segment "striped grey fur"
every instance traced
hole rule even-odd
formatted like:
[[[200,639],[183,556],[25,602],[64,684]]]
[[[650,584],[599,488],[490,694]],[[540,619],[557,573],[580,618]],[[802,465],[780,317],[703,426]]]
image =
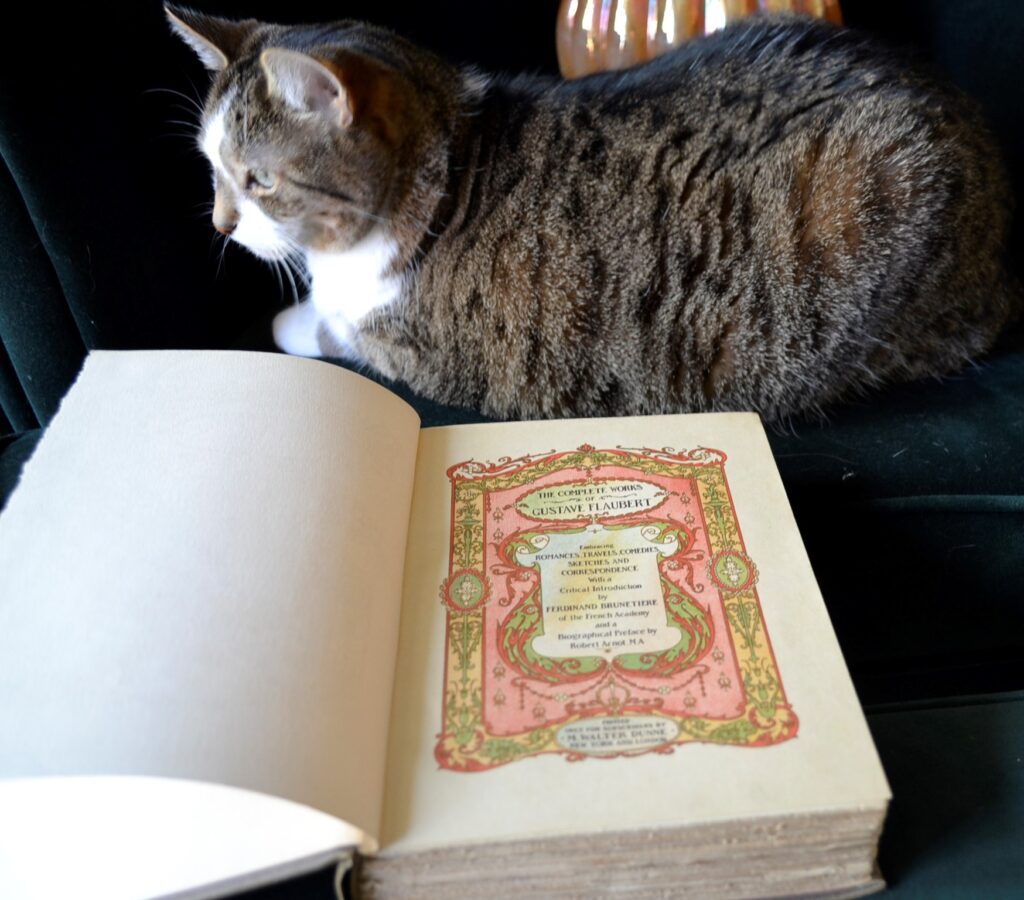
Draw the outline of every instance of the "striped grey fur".
[[[486,79],[464,72],[378,27],[350,22],[295,28],[248,23],[221,41],[231,64],[213,81],[209,109],[234,90],[238,98],[229,134],[242,155],[255,146],[265,167],[282,163],[309,172],[300,183],[330,185],[335,197],[294,186],[261,202],[271,218],[336,206],[341,223],[331,238],[341,249],[373,228],[385,228],[400,248],[392,269],[403,281],[399,299],[362,320],[356,338],[360,355],[376,369],[439,401],[468,406],[498,417],[542,417],[755,408],[770,420],[817,409],[883,383],[955,371],[987,348],[1020,307],[1020,293],[1002,265],[1011,196],[997,151],[973,104],[859,34],[806,20],[768,19],[737,24],[639,68],[567,82],[539,77]],[[266,46],[291,48],[360,72],[352,87],[363,106],[345,134],[302,127],[268,99],[258,55]],[[193,29],[215,20],[193,15]]]

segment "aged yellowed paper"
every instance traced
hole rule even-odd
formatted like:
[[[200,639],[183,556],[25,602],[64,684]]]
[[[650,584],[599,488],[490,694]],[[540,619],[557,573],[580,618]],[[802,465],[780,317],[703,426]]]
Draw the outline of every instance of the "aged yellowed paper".
[[[401,638],[393,706],[383,842],[385,855],[440,846],[689,824],[748,817],[886,806],[888,791],[760,424],[754,415],[730,414],[468,426],[424,431],[421,437],[404,590]]]
[[[0,520],[0,687],[0,773],[5,777],[43,775],[148,775],[219,783],[287,798],[344,819],[373,838],[378,833],[401,575],[419,422],[411,407],[368,380],[323,363],[271,354],[157,351],[92,354]]]

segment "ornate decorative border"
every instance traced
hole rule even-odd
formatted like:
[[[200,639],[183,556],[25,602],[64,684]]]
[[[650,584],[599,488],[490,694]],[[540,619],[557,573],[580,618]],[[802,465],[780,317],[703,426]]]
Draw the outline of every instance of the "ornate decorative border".
[[[757,569],[745,549],[725,473],[726,454],[709,448],[686,450],[638,448],[597,449],[585,444],[574,451],[541,453],[489,463],[471,460],[454,464],[447,472],[452,488],[449,576],[440,588],[447,615],[445,673],[442,726],[434,752],[441,767],[456,771],[481,771],[541,753],[559,753],[571,760],[651,752],[672,753],[677,745],[698,742],[757,747],[775,744],[797,736],[798,718],[787,701],[756,591]],[[514,616],[488,576],[513,580],[518,576],[513,566],[486,573],[486,546],[504,538],[498,526],[488,524],[489,493],[532,484],[539,478],[568,468],[577,471],[581,479],[594,479],[594,472],[607,465],[695,484],[709,551],[704,572],[724,608],[728,639],[742,677],[743,708],[730,718],[665,714],[658,699],[632,696],[627,678],[608,677],[592,703],[575,705],[572,698],[579,675],[566,671],[554,681],[563,686],[565,715],[555,723],[547,723],[515,735],[492,734],[487,723],[484,696],[485,621],[488,615],[501,615],[506,622]],[[666,741],[633,753],[581,753],[558,742],[557,735],[567,724],[611,717],[643,716],[645,721],[665,725]],[[661,570],[687,568],[692,586],[694,556],[680,555],[660,561]],[[697,679],[709,668],[698,664],[711,649],[706,637],[699,654],[688,653],[685,665],[692,667]],[[499,655],[493,676],[503,677],[505,665]],[[718,663],[723,651],[717,647],[711,654]],[[674,599],[666,592],[666,611]]]

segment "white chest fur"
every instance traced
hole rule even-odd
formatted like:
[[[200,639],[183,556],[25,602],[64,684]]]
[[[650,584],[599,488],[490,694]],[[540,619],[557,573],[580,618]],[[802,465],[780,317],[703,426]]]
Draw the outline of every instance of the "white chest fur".
[[[274,341],[287,352],[299,355],[315,356],[320,354],[316,333],[321,323],[328,329],[341,349],[352,358],[360,358],[354,346],[354,334],[359,322],[374,310],[386,306],[398,298],[401,290],[401,279],[387,273],[397,250],[395,241],[375,230],[358,244],[343,253],[307,252],[307,267],[311,282],[311,298],[297,307],[284,311],[274,320]]]
[[[329,253],[307,252],[307,266],[312,284],[312,301],[318,313],[325,318],[340,318],[354,325],[368,313],[395,300],[400,293],[400,279],[386,273],[397,251],[396,242],[375,230],[359,243],[343,253]]]

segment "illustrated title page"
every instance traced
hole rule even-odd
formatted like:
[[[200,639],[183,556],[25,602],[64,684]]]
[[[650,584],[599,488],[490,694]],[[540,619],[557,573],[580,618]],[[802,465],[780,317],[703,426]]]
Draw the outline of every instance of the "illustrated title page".
[[[421,437],[406,573],[385,808],[384,850],[597,830],[621,830],[750,816],[883,806],[889,794],[758,419],[754,415],[733,414],[463,427],[425,431]]]

